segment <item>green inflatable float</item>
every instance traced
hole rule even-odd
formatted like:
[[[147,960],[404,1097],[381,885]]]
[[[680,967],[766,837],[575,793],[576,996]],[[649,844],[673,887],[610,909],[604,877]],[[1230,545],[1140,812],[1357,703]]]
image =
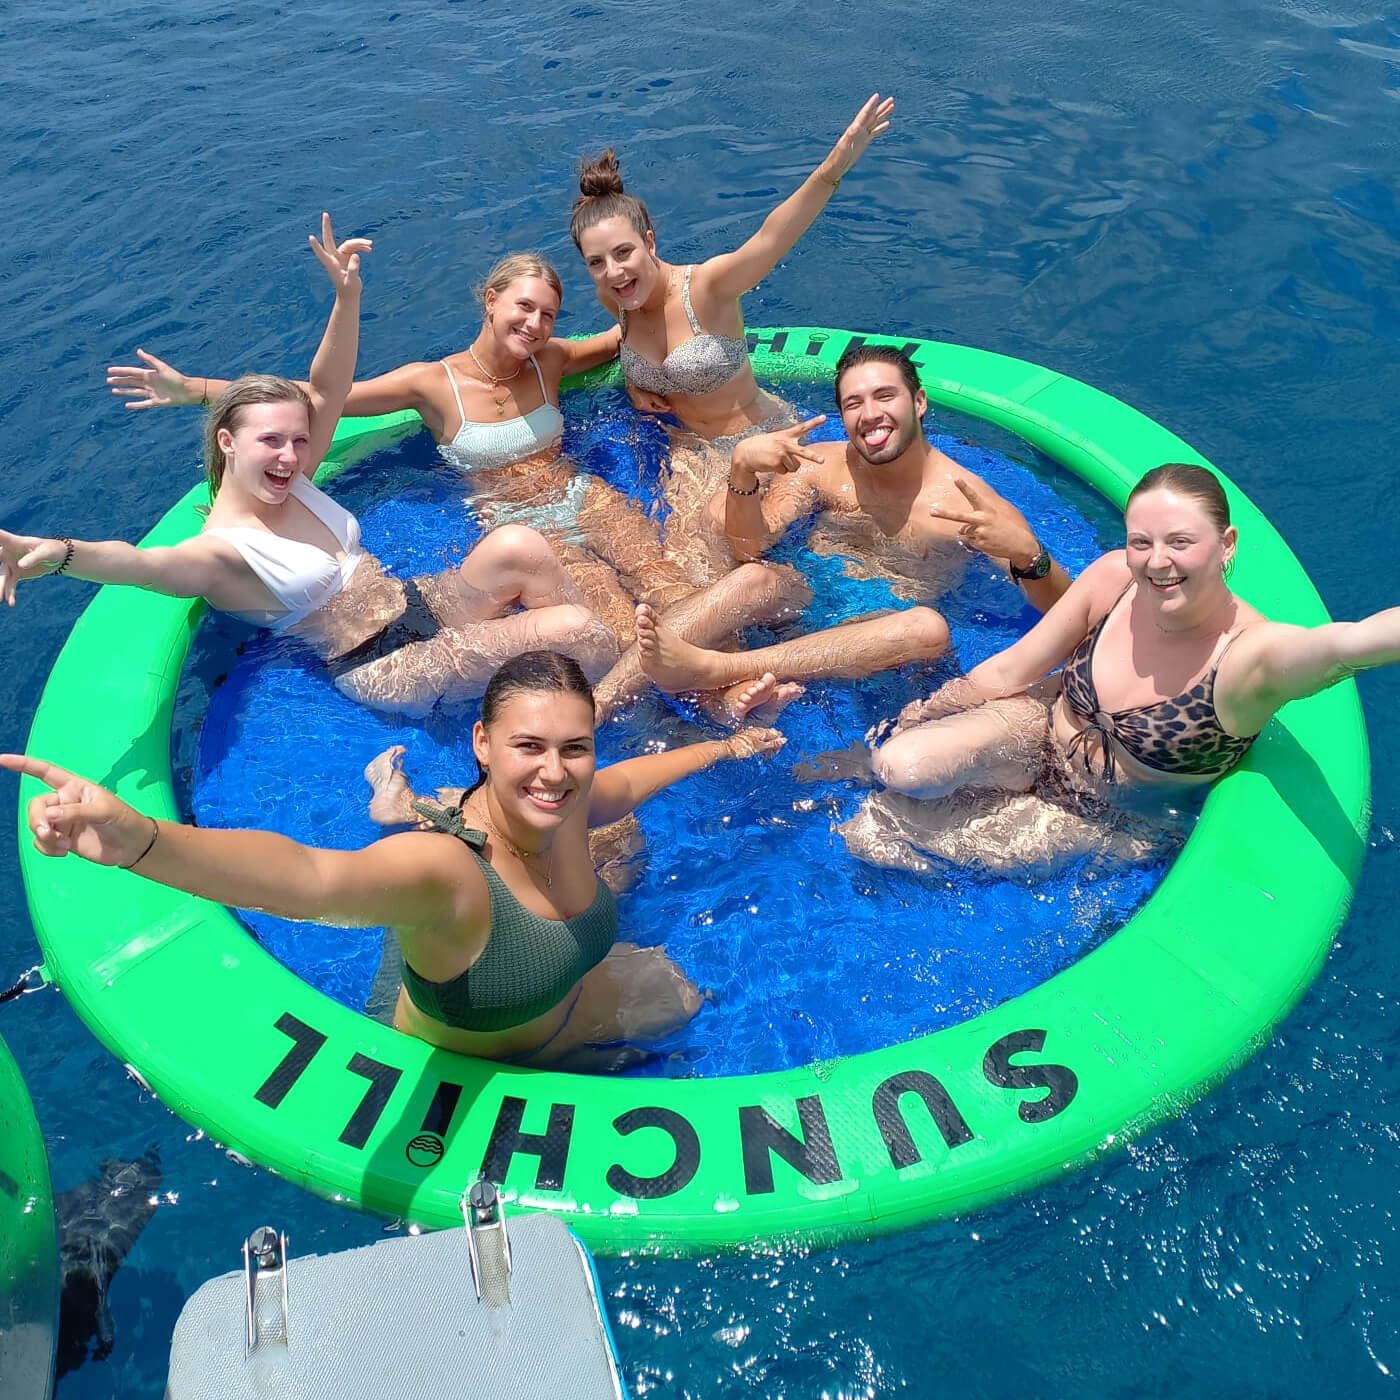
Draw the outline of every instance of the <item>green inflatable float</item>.
[[[690,1253],[743,1244],[853,1240],[968,1211],[1084,1164],[1181,1109],[1258,1048],[1315,976],[1348,907],[1368,825],[1369,763],[1357,692],[1349,682],[1282,711],[1238,770],[1216,785],[1184,850],[1143,910],[1099,948],[1037,988],[964,1023],[910,1042],[829,1063],[747,1077],[675,1081],[575,1076],[496,1065],[438,1051],[338,1005],[272,960],[227,910],[113,870],[40,857],[21,841],[25,883],[47,970],[98,1037],[177,1113],[231,1149],[327,1197],[434,1227],[456,1223],[462,1188],[484,1170],[519,1208],[557,1212],[596,1250]],[[178,820],[170,772],[170,713],[200,605],[110,586],[86,610],[57,661],[36,715],[28,749],[107,785],[147,813]],[[1165,460],[1202,460],[1183,442],[1122,402],[1046,368],[968,347],[866,336],[910,350],[932,402],[1007,427],[1120,504],[1142,471]],[[1242,541],[1235,586],[1271,617],[1312,624],[1327,620],[1318,596],[1288,547],[1249,500],[1228,486]],[[827,381],[852,332],[802,328],[749,332],[757,374],[767,379]],[[342,423],[327,473],[421,427],[414,414]],[[197,529],[200,488],[171,508],[146,541],[168,544]]]
[[[0,1378],[4,1395],[15,1400],[47,1400],[52,1391],[59,1297],[58,1250],[53,1195],[42,1136],[26,1086],[4,1040],[0,1040]]]

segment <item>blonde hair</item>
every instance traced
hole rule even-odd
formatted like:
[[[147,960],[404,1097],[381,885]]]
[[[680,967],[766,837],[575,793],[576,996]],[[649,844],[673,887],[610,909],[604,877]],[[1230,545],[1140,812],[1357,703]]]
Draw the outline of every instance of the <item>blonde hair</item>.
[[[487,292],[498,296],[514,281],[527,277],[537,277],[548,283],[562,303],[563,295],[562,282],[558,272],[549,261],[537,253],[528,251],[509,254],[493,266],[482,283],[473,290],[482,305],[484,317]]]
[[[309,396],[299,384],[279,376],[260,374],[244,375],[232,382],[213,400],[206,417],[204,431],[204,462],[211,500],[216,496],[221,486],[226,466],[225,455],[218,442],[218,433],[225,428],[232,432],[238,428],[242,409],[262,403],[295,402],[302,404],[310,416],[311,404]]]
[[[644,239],[648,233],[654,233],[653,223],[645,204],[638,198],[625,192],[615,151],[610,147],[593,160],[582,163],[579,176],[580,197],[574,204],[569,232],[575,244],[581,250],[581,236],[584,231],[607,219],[618,216],[626,218],[638,235]]]

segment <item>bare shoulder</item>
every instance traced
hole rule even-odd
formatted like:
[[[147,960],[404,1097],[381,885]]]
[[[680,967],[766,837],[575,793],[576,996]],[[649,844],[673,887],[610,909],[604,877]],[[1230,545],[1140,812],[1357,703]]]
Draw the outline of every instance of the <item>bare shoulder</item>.
[[[1108,612],[1134,580],[1127,564],[1126,551],[1120,549],[1103,554],[1084,569],[1071,586],[1071,592],[1078,591],[1084,599],[1091,622],[1096,622]]]
[[[853,482],[849,470],[847,453],[848,445],[844,440],[812,443],[807,445],[807,450],[819,456],[819,462],[806,464],[797,476],[827,504],[839,504],[852,495]]]

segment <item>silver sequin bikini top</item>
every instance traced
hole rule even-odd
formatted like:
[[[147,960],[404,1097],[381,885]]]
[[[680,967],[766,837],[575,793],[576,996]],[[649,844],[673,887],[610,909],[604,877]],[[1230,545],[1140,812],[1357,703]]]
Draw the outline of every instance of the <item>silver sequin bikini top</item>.
[[[695,315],[690,296],[692,265],[686,268],[682,285],[683,306],[694,335],[669,353],[659,367],[626,345],[626,312],[618,311],[623,338],[620,352],[620,363],[626,380],[638,389],[663,395],[675,393],[689,395],[708,393],[721,387],[737,376],[749,362],[744,338],[720,336],[704,331]]]

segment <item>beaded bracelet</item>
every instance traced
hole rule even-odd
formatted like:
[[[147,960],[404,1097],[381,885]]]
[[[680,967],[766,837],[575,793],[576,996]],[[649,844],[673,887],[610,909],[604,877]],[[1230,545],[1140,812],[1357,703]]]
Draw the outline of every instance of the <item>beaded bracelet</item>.
[[[51,574],[61,574],[68,568],[73,559],[75,551],[75,543],[70,537],[54,537],[66,546],[64,558],[58,566],[50,571]]]
[[[731,480],[728,484],[728,491],[736,496],[749,497],[756,495],[760,489],[760,482],[756,479],[753,487],[749,489],[742,489],[735,486]]]

